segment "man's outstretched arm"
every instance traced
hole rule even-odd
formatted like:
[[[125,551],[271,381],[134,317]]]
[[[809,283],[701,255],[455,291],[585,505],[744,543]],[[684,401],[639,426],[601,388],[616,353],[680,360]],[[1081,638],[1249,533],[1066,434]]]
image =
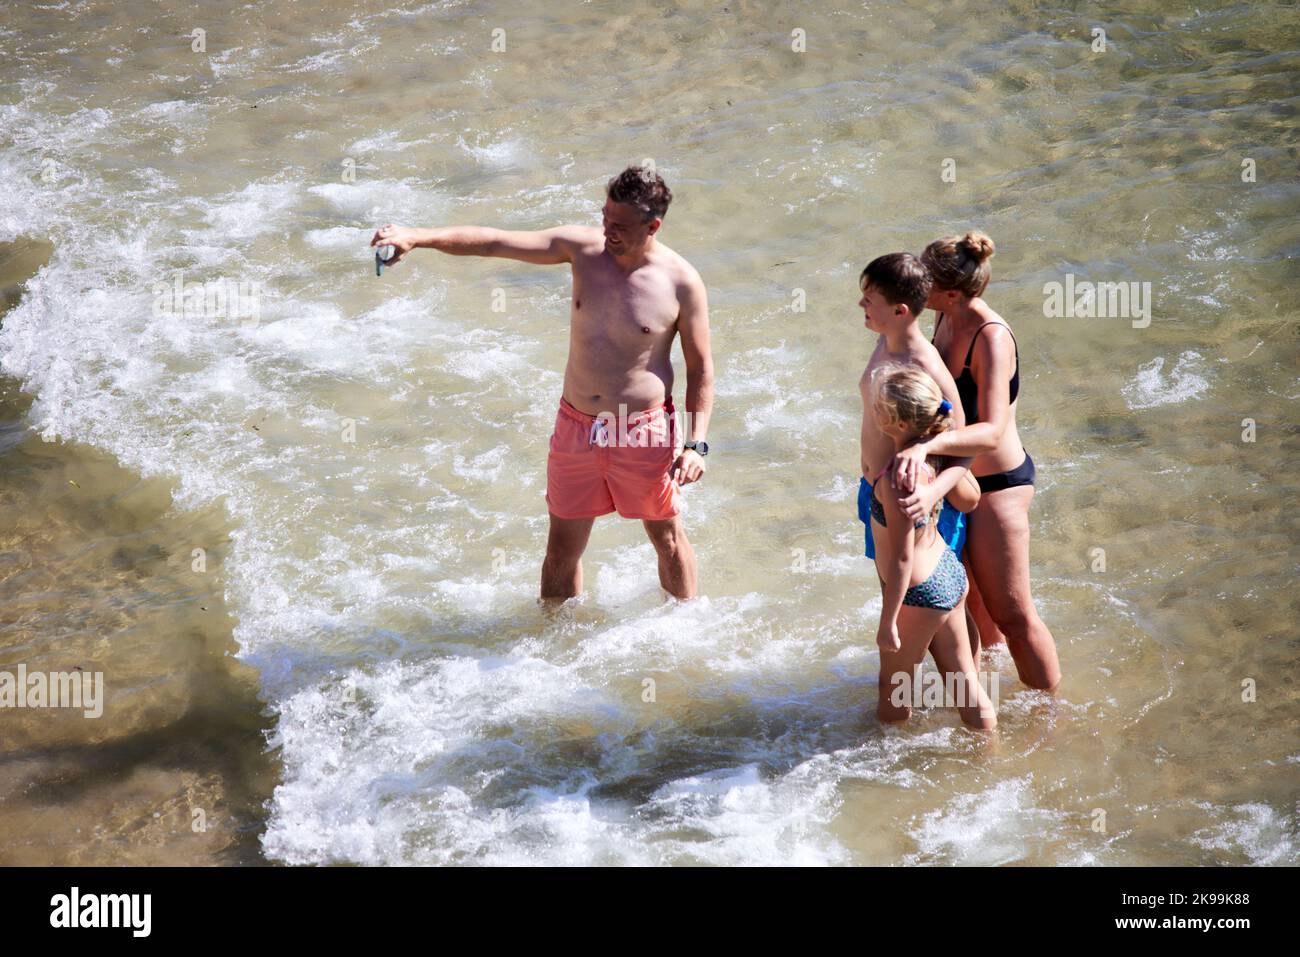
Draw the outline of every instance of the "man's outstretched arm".
[[[596,228],[570,225],[535,231],[511,231],[479,226],[458,226],[427,228],[403,227],[390,224],[379,228],[372,239],[370,246],[391,245],[395,250],[393,257],[386,262],[392,266],[414,248],[431,248],[451,255],[497,257],[544,265],[571,262],[577,248],[593,240],[592,233],[600,233]]]

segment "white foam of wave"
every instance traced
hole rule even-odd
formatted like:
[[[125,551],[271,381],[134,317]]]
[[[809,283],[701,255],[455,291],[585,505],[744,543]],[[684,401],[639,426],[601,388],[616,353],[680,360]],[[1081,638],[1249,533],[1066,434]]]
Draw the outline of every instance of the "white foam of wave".
[[[1188,259],[1195,262],[1223,262],[1240,256],[1240,249],[1231,242],[1229,238],[1238,221],[1236,216],[1229,212],[1223,211],[1217,214],[1222,221],[1215,229],[1198,231],[1183,225],[1177,227],[1180,237],[1180,244]]]
[[[502,738],[496,730],[552,718],[570,721],[585,714],[592,720],[606,722],[611,713],[575,675],[537,656],[535,645],[523,641],[505,656],[479,659],[456,657],[413,665],[391,663],[371,674],[352,670],[346,684],[355,687],[356,705],[350,705],[342,688],[304,688],[284,703],[277,733],[290,765],[286,781],[276,792],[277,811],[264,841],[269,855],[294,863],[339,860],[373,863],[445,863],[515,855],[526,861],[535,838],[567,838],[556,843],[573,863],[583,844],[571,840],[594,829],[573,822],[585,816],[582,775],[562,774],[548,785],[541,781],[523,791],[523,806],[482,807],[492,783],[522,757],[528,733]]]
[[[264,305],[260,321],[256,326],[240,329],[241,336],[260,350],[275,355],[279,363],[291,363],[297,371],[308,370],[365,378],[372,382],[388,382],[405,371],[392,355],[392,350],[413,348],[417,343],[418,330],[405,325],[385,307],[362,316],[349,315],[335,304],[324,302],[288,302],[281,300]]]
[[[758,394],[772,394],[779,377],[797,375],[807,360],[806,349],[788,346],[784,339],[772,346],[762,346],[748,349],[729,358],[726,365],[728,388],[736,390],[735,395]]]
[[[831,479],[830,486],[823,492],[818,493],[813,497],[825,501],[851,503],[856,503],[860,482],[860,476],[852,475],[836,475]]]
[[[505,379],[516,381],[531,372],[532,365],[527,356],[528,351],[536,351],[536,344],[492,330],[476,329],[469,333],[440,339],[449,346],[464,346],[468,348],[449,348],[443,354],[439,367],[444,371],[478,382],[487,382]]]
[[[1130,409],[1145,409],[1200,398],[1209,387],[1203,356],[1194,351],[1189,350],[1182,352],[1167,375],[1164,371],[1166,361],[1165,357],[1157,357],[1140,367],[1134,379],[1122,391]]]
[[[857,575],[863,567],[864,556],[851,552],[825,552],[811,554],[807,556],[806,572],[816,575],[844,576]]]
[[[49,123],[32,123],[32,114],[20,104],[0,105],[0,117],[5,121],[0,126],[19,149],[34,149],[39,157],[51,154],[72,158],[80,151],[96,145],[111,145],[117,142],[115,116],[106,109],[82,107],[58,119],[57,135],[45,136],[41,133],[47,130],[51,132]],[[24,183],[30,176],[23,176]]]
[[[300,58],[293,63],[278,68],[287,73],[310,73],[331,72],[340,68],[354,65],[363,60],[365,54],[379,46],[381,40],[376,37],[368,37],[350,46],[325,50]]]
[[[431,142],[431,138],[425,137],[412,140],[399,140],[397,131],[389,130],[357,140],[347,149],[351,152],[363,153],[370,152],[400,152],[411,147]]]
[[[236,637],[245,653],[268,664],[268,693],[276,681],[311,681],[311,668],[294,673],[293,643],[318,637],[323,658],[351,641],[365,641],[366,621],[388,610],[406,611],[422,590],[419,581],[403,582],[386,595],[366,575],[371,554],[400,555],[422,568],[441,566],[435,555],[454,555],[441,528],[431,527],[423,538],[411,537],[384,514],[369,528],[357,525],[357,489],[383,489],[399,502],[406,491],[393,488],[380,451],[340,449],[336,437],[338,413],[319,406],[303,392],[318,372],[374,380],[406,373],[417,334],[437,327],[438,286],[429,286],[418,299],[394,298],[356,320],[331,301],[333,283],[316,284],[314,300],[295,290],[292,299],[267,281],[260,325],[244,329],[227,321],[153,314],[150,287],[177,267],[200,281],[207,266],[231,267],[231,277],[269,281],[276,263],[247,257],[240,239],[286,226],[301,190],[290,174],[213,197],[169,196],[166,181],[153,183],[149,216],[97,180],[91,167],[84,191],[95,194],[88,210],[78,190],[44,192],[17,174],[0,204],[5,239],[36,231],[53,239],[56,252],[0,329],[2,367],[37,395],[30,420],[43,435],[80,440],[108,450],[144,475],[177,475],[179,505],[225,500],[236,527],[227,566],[230,602],[241,610]],[[349,559],[354,568],[342,575],[323,573],[308,562],[286,560],[306,534],[341,527],[355,528],[363,544]],[[295,440],[285,448],[273,448],[251,425],[271,416]],[[107,227],[93,210],[116,201],[121,205]],[[24,126],[40,142],[41,116],[27,116]],[[57,122],[45,117],[44,135],[58,143]],[[155,221],[170,202],[176,223]],[[183,230],[188,243],[174,245],[172,228]],[[0,159],[6,167],[19,161],[16,149]],[[505,519],[480,514],[485,529]],[[340,475],[322,475],[322,463]]]
[[[825,833],[838,804],[833,776],[816,773],[816,758],[810,765],[801,766],[771,781],[765,778],[756,764],[720,769],[672,781],[655,791],[642,813],[665,816],[650,829],[649,837],[659,854],[681,862],[717,865],[751,865],[778,864],[800,866],[846,863],[848,853]],[[681,831],[695,832],[691,840],[670,836]]]
[[[1227,852],[1230,856],[1222,860],[1222,864],[1235,864],[1237,855],[1244,857],[1254,866],[1295,866],[1300,863],[1300,847],[1293,818],[1264,803],[1244,803],[1227,808],[1196,801],[1196,805],[1218,821],[1190,835],[1190,842],[1206,850]]]
[[[200,241],[216,237],[225,241],[245,239],[287,229],[287,214],[296,204],[299,186],[288,182],[263,181],[250,183],[241,189],[209,200],[197,197],[191,203],[198,208],[207,224],[207,229],[185,229],[184,236]]]
[[[919,849],[905,858],[907,864],[946,864],[996,866],[1034,858],[1034,845],[1048,842],[1050,834],[1064,822],[1064,813],[1044,809],[1036,805],[1030,775],[999,782],[981,792],[959,794],[942,808],[923,814],[909,830]]]
[[[751,436],[765,433],[770,430],[799,436],[805,433],[818,434],[831,434],[842,433],[860,424],[852,415],[825,402],[823,394],[817,391],[783,395],[763,405],[756,405],[746,410],[745,425],[746,434]]]
[[[617,548],[598,568],[592,588],[593,600],[607,608],[623,607],[633,602],[658,596],[660,587],[656,571],[656,560],[653,546],[647,541],[635,545]]]
[[[155,122],[160,121],[173,125],[184,126],[193,123],[196,117],[204,113],[204,107],[200,104],[191,101],[179,100],[151,103],[135,112],[137,118]]]
[[[520,165],[528,156],[528,149],[522,141],[515,139],[504,139],[493,142],[485,137],[479,137],[479,143],[467,143],[463,137],[458,137],[457,144],[462,150],[482,166],[496,170]]]
[[[216,79],[220,80],[248,74],[253,69],[254,63],[261,56],[263,51],[259,48],[254,48],[248,51],[244,57],[238,60],[234,58],[246,49],[242,46],[225,49],[208,57],[208,65]]]
[[[388,9],[373,15],[374,18],[380,19],[392,17],[405,19],[423,17],[432,14],[445,12],[468,4],[472,0],[436,0],[436,2],[421,5],[414,7],[397,7]],[[360,22],[354,19],[349,25],[357,26]]]
[[[480,484],[492,484],[499,480],[512,454],[512,450],[507,445],[501,444],[474,456],[459,454],[454,455],[452,469],[453,473],[470,482]]]
[[[521,189],[507,200],[509,207],[537,221],[550,220],[576,222],[590,222],[599,212],[599,204],[603,183],[572,183],[548,184]]]
[[[390,221],[402,223],[439,222],[447,206],[445,199],[412,179],[397,181],[359,175],[357,181],[320,184],[309,187],[306,192],[328,201],[341,216],[354,220],[380,224]]]
[[[496,650],[464,649],[439,658],[342,669],[289,695],[275,733],[287,764],[285,784],[277,789],[265,846],[270,857],[290,863],[665,864],[834,864],[851,862],[831,826],[842,805],[840,784],[848,778],[908,789],[923,783],[912,765],[917,750],[950,750],[957,742],[953,728],[883,736],[828,754],[819,737],[829,723],[843,723],[843,675],[803,691],[786,688],[806,649],[796,635],[777,635],[761,615],[769,600],[761,595],[665,604],[643,593],[654,588],[653,554],[646,544],[619,549],[607,564],[614,589],[598,580],[587,603],[620,602],[594,618],[583,613],[549,633],[525,634]],[[640,699],[644,675],[683,672],[719,676],[703,693],[743,698],[754,715],[727,715],[739,731],[713,730],[711,720],[670,722]],[[502,612],[497,584],[483,577],[441,582],[479,634],[494,626],[481,620]],[[847,681],[869,687],[870,656],[853,648],[843,662],[853,673]],[[746,756],[739,764],[716,764],[719,733],[728,756]],[[665,774],[677,761],[696,766],[689,771]],[[516,591],[521,601],[532,594],[531,582]]]
[[[527,635],[502,652],[348,670],[322,685],[300,689],[284,704],[276,734],[288,765],[265,842],[268,855],[290,863],[666,864],[823,864],[849,861],[830,828],[842,802],[838,784],[847,778],[916,787],[916,774],[906,766],[915,748],[947,747],[952,729],[877,741],[829,754],[794,733],[765,741],[760,720],[749,740],[728,742],[728,751],[768,756],[786,769],[766,770],[758,760],[679,773],[645,792],[643,781],[662,780],[664,755],[710,754],[714,749],[688,729],[656,726],[654,711],[639,701],[637,677],[655,648],[606,636],[604,626],[578,625],[588,635],[578,655],[565,659],[549,638]],[[754,706],[776,717],[788,700],[755,695]]]
[[[704,596],[687,603],[673,601],[663,602],[651,545],[617,550],[613,560],[601,568],[594,591],[594,601],[612,611],[622,610],[625,616],[584,640],[578,662],[612,673],[627,670],[634,671],[650,661],[662,668],[693,659],[704,662],[707,668],[721,670],[729,666],[721,655],[735,655],[750,647],[754,630],[767,633],[752,614],[765,603],[761,596],[751,593],[735,599],[714,602]],[[750,670],[754,666],[747,660],[735,670]],[[640,614],[626,615],[628,608],[640,610]]]
[[[482,618],[502,615],[512,608],[527,607],[535,592],[535,583],[529,578],[526,582],[516,575],[512,579],[496,578],[471,578],[452,580],[444,578],[435,582],[433,587],[446,602],[464,616]]]
[[[374,231],[366,228],[335,226],[326,228],[307,230],[303,235],[304,239],[315,248],[344,253],[361,258],[368,256],[369,243]]]

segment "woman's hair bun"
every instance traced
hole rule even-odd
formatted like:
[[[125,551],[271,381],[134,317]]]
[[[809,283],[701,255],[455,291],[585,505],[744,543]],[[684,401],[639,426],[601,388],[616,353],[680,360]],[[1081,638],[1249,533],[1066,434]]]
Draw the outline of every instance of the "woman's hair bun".
[[[981,232],[975,231],[970,231],[962,239],[959,244],[961,249],[972,258],[982,262],[992,257],[995,251],[995,247],[991,238]]]

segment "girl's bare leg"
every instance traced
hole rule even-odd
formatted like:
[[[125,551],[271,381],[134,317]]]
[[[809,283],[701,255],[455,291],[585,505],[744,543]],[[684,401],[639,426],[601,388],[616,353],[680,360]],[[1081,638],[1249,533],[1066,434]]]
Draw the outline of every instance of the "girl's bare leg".
[[[950,611],[945,626],[938,630],[929,648],[947,688],[950,675],[958,675],[958,708],[962,721],[971,728],[990,731],[996,727],[996,715],[992,702],[979,682],[978,675],[966,633],[966,616],[963,602]]]
[[[900,609],[897,622],[901,648],[896,651],[880,650],[881,671],[878,686],[878,718],[883,722],[901,722],[910,718],[912,694],[905,695],[907,703],[900,706],[893,703],[890,699],[896,687],[914,690],[914,670],[922,661],[940,624],[949,613],[942,610],[903,605]]]

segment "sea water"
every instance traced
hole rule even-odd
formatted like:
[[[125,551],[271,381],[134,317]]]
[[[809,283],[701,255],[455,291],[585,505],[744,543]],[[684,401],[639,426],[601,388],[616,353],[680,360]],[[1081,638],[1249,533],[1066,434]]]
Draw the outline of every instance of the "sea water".
[[[7,7],[0,22],[0,239],[5,245],[0,476],[0,667],[103,672],[103,716],[17,710],[0,714],[0,859],[6,863],[849,864],[1297,864],[1296,413],[1296,10],[1284,4],[979,5],[881,2],[815,5],[436,2],[192,5],[93,1]],[[1034,598],[1059,647],[1064,679],[1056,697],[1026,689],[1004,651],[981,663],[1001,676],[996,740],[967,733],[952,709],[924,708],[899,729],[875,721],[879,589],[856,515],[860,373],[872,346],[858,303],[857,274],[872,257],[977,226],[998,243],[987,299],[1017,330],[1021,360],[1020,431],[1039,468],[1031,521]],[[518,229],[598,222],[605,181],[626,164],[650,160],[675,192],[660,238],[698,267],[709,288],[717,389],[707,476],[684,492],[703,598],[666,603],[640,523],[599,520],[586,556],[586,598],[551,616],[535,602],[547,528],[544,463],[567,351],[568,269],[414,252],[377,279],[368,242],[377,225],[485,224]],[[1150,284],[1149,320],[1046,309],[1046,287],[1076,282]]]

